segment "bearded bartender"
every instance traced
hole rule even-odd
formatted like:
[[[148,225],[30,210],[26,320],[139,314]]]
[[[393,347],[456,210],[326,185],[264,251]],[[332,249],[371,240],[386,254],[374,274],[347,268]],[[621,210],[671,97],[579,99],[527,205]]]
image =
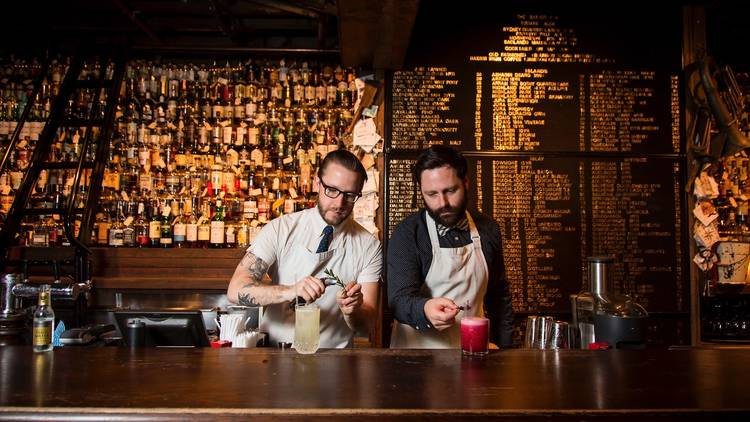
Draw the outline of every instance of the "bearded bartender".
[[[467,161],[460,153],[450,147],[435,145],[421,153],[413,169],[413,176],[423,196],[425,208],[406,218],[396,227],[388,244],[387,267],[388,303],[395,317],[391,339],[391,348],[460,348],[460,319],[469,316],[487,316],[490,320],[491,342],[502,347],[512,346],[512,311],[509,291],[505,276],[499,227],[489,216],[473,211],[467,211],[468,197]]]

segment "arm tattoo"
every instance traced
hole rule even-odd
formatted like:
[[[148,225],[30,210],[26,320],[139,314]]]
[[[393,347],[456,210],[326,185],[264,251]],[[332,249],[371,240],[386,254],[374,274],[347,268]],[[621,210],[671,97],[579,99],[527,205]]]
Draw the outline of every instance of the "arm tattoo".
[[[251,306],[255,307],[259,306],[259,305],[255,298],[250,296],[250,294],[246,293],[238,293],[238,304],[240,305],[247,306]]]
[[[247,252],[240,265],[247,269],[249,273],[250,279],[248,283],[243,287],[255,287],[261,285],[261,281],[268,267],[268,266],[262,259],[257,257],[250,252]],[[238,294],[238,304],[245,306],[260,306],[256,298],[249,293],[240,291]]]
[[[268,264],[265,263],[262,259],[257,257],[249,251],[243,258],[241,263],[250,273],[251,281],[251,285],[259,285],[268,268]]]

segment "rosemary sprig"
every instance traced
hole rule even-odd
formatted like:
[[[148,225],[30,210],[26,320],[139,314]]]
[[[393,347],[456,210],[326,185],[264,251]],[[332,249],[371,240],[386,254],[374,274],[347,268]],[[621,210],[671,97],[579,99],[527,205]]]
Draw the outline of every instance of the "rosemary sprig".
[[[327,269],[324,270],[324,274],[329,278],[335,281],[335,284],[342,288],[343,289],[345,289],[345,285],[343,281],[331,270],[327,268]]]

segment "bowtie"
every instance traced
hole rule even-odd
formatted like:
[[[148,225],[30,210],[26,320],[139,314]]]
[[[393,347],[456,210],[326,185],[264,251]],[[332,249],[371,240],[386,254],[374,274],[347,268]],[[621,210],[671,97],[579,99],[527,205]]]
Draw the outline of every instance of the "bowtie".
[[[469,229],[468,219],[465,217],[458,222],[453,226],[447,227],[439,223],[436,224],[437,230],[439,236],[443,237],[451,230],[457,230],[468,231]]]

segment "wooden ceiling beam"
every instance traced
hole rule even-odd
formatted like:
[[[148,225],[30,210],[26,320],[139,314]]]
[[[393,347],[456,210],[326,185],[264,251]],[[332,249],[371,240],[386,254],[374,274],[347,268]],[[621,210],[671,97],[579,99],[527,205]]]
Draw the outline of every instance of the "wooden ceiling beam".
[[[120,0],[110,0],[113,4],[135,24],[154,44],[161,45],[162,43],[161,39],[144,23],[140,20],[136,14],[125,4]]]
[[[247,0],[247,1],[263,6],[281,11],[311,18],[316,19],[320,16],[320,12],[311,10],[303,7],[296,6],[286,2],[281,1],[267,0]]]
[[[338,0],[339,40],[343,66],[371,66],[376,69],[398,69],[403,65],[420,0],[385,0],[381,2],[377,2],[366,0]]]

